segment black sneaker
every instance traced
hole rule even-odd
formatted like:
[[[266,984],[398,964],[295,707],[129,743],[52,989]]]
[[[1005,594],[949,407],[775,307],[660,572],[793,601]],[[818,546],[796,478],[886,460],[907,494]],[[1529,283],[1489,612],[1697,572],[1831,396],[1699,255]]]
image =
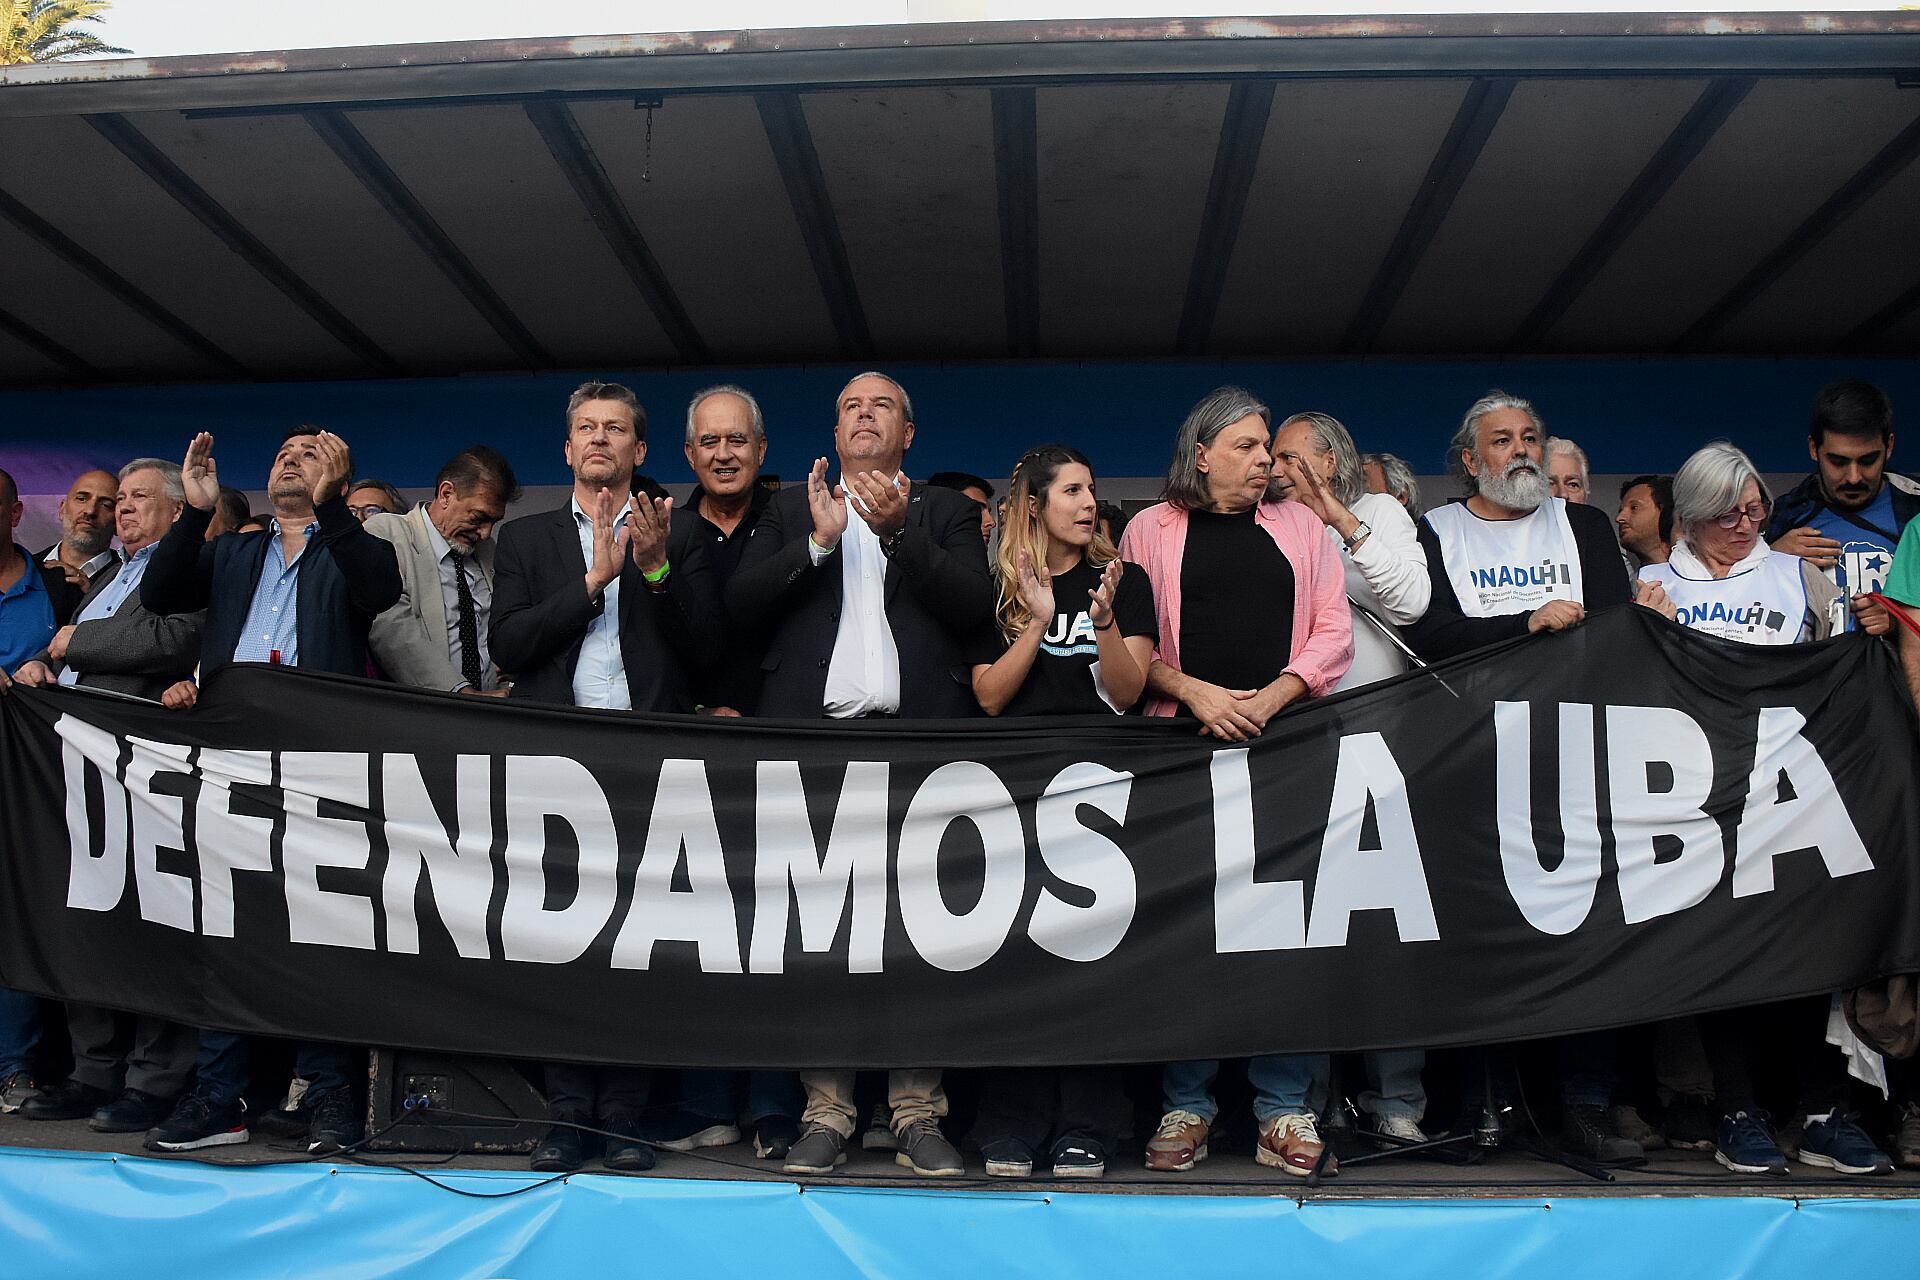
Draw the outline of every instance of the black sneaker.
[[[85,1118],[114,1098],[111,1091],[70,1079],[42,1091],[22,1103],[18,1113],[25,1119],[47,1121],[65,1121]],[[143,1130],[155,1121],[149,1121],[149,1125],[140,1126]]]
[[[178,1100],[165,1120],[147,1132],[143,1145],[150,1151],[185,1151],[220,1145],[247,1143],[249,1139],[245,1103],[239,1099],[219,1103],[206,1088],[197,1088]]]
[[[639,1123],[638,1135],[655,1148],[679,1152],[738,1143],[742,1135],[737,1125],[705,1116],[680,1108],[672,1108]],[[621,1127],[610,1123],[607,1127],[617,1129]]]
[[[1638,1144],[1619,1135],[1606,1107],[1591,1105],[1568,1105],[1565,1110],[1560,1138],[1562,1147],[1569,1153],[1600,1163],[1623,1165],[1645,1164],[1645,1152]]]
[[[799,1136],[799,1128],[796,1120],[784,1115],[772,1115],[757,1119],[754,1123],[754,1152],[758,1159],[782,1159],[786,1157]]]
[[[964,1173],[964,1164],[958,1152],[944,1136],[935,1120],[930,1118],[911,1123],[897,1133],[899,1148],[895,1157],[896,1163],[909,1168],[922,1177],[956,1177]]]
[[[607,1168],[624,1172],[642,1172],[653,1168],[657,1159],[654,1148],[648,1141],[634,1135],[646,1128],[636,1115],[626,1112],[615,1112],[605,1116],[602,1127],[621,1137],[605,1137],[603,1162]]]
[[[784,1172],[796,1174],[826,1174],[846,1162],[846,1138],[824,1124],[810,1123],[793,1144],[782,1167]]]
[[[570,1125],[588,1123],[588,1117],[566,1114],[555,1117],[556,1123],[529,1156],[529,1167],[535,1172],[562,1173],[575,1171],[584,1164],[586,1156],[586,1141],[589,1136]]]
[[[356,1146],[364,1139],[364,1121],[354,1106],[351,1088],[340,1088],[326,1095],[315,1104],[312,1121],[308,1133],[307,1149],[311,1153],[332,1153]]]
[[[102,1133],[124,1133],[145,1132],[161,1122],[170,1114],[173,1106],[172,1100],[129,1087],[118,1096],[95,1110],[89,1119],[89,1128]]]
[[[1031,1176],[1034,1165],[1034,1152],[1027,1143],[1017,1138],[1007,1137],[988,1142],[980,1148],[988,1176],[1002,1178],[1025,1178]]]
[[[1089,1139],[1064,1139],[1054,1144],[1051,1156],[1054,1178],[1100,1178],[1104,1176],[1106,1157],[1103,1146]]]
[[[1661,1131],[1670,1147],[1685,1150],[1708,1151],[1716,1149],[1718,1123],[1711,1099],[1697,1095],[1683,1094],[1675,1097],[1666,1109],[1661,1122]]]

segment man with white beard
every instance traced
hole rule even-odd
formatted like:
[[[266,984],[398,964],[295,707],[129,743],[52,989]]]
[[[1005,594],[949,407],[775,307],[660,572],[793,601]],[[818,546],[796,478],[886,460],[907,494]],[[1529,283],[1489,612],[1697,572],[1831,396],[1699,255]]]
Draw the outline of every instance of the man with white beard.
[[[1635,600],[1609,520],[1595,508],[1551,497],[1544,461],[1545,428],[1530,402],[1497,389],[1484,395],[1468,410],[1449,447],[1449,464],[1468,496],[1428,512],[1418,530],[1432,583],[1431,604],[1422,619],[1406,628],[1406,639],[1423,658],[1435,660],[1532,632],[1559,631],[1579,623],[1587,613]],[[1642,588],[1642,602],[1671,614],[1663,594]]]

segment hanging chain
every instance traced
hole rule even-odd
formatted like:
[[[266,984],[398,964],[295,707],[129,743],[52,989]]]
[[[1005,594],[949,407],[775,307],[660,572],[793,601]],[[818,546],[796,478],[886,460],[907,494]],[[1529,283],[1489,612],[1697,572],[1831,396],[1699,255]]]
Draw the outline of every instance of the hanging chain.
[[[650,183],[651,177],[651,152],[653,137],[653,119],[654,103],[650,100],[646,105],[643,169],[641,177],[642,183]]]

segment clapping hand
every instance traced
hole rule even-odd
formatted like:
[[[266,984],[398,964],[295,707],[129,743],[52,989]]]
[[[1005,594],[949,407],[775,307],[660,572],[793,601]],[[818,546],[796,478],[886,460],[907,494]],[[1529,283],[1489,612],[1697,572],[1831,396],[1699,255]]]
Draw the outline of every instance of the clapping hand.
[[[586,586],[590,597],[596,597],[619,576],[627,528],[619,519],[620,502],[611,488],[599,492],[593,503],[591,543],[592,556],[586,572]]]
[[[809,507],[813,522],[812,541],[823,551],[833,551],[844,532],[848,518],[841,488],[828,485],[826,480],[827,460],[823,457],[816,459],[806,481]]]
[[[1021,601],[1026,606],[1033,622],[1044,629],[1051,625],[1056,610],[1051,573],[1044,564],[1036,566],[1030,554],[1024,551],[1019,554],[1016,572]]]
[[[317,508],[327,500],[340,495],[351,472],[351,462],[348,447],[340,437],[329,431],[321,431],[315,434],[315,450],[322,464],[321,472],[310,494],[311,503]]]
[[[1114,598],[1124,572],[1123,561],[1116,559],[1109,562],[1103,571],[1098,586],[1089,591],[1089,620],[1096,629],[1103,630],[1112,624]]]
[[[634,564],[644,574],[657,574],[667,561],[666,544],[670,530],[673,502],[672,498],[652,499],[641,495],[635,497],[626,521],[629,551]]]
[[[891,478],[878,470],[843,476],[843,481],[856,509],[875,535],[883,540],[899,532],[905,525],[910,483],[904,474]]]

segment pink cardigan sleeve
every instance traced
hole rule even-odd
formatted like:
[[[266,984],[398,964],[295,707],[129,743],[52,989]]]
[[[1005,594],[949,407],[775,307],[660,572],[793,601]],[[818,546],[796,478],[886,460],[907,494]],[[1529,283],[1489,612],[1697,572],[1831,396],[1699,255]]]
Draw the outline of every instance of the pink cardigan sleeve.
[[[1312,520],[1302,557],[1312,566],[1306,594],[1296,600],[1294,652],[1285,670],[1305,682],[1309,696],[1318,697],[1330,692],[1350,667],[1353,659],[1352,614],[1346,598],[1344,568],[1332,541],[1317,520]],[[1303,620],[1306,628],[1304,641],[1300,635]]]

